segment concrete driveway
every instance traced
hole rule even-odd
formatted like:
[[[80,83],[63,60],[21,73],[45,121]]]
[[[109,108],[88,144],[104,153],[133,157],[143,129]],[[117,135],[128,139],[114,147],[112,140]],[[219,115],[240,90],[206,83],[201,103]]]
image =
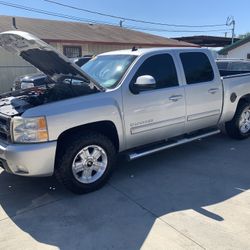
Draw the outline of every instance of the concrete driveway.
[[[23,178],[0,172],[0,249],[127,249],[250,249],[250,139],[243,141],[234,141],[223,135],[213,137],[161,152],[133,162],[126,162],[120,161],[114,174],[108,185],[96,192],[87,195],[77,196],[70,193],[57,183],[54,178]]]

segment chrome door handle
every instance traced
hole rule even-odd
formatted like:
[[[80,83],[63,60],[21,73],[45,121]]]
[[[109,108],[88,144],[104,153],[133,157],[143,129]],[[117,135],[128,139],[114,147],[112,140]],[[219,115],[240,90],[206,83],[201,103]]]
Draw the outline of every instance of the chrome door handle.
[[[183,96],[181,95],[173,95],[169,97],[169,101],[170,100],[174,102],[178,102],[177,101],[183,98]]]
[[[212,88],[207,91],[211,94],[214,94],[220,89],[216,88]]]

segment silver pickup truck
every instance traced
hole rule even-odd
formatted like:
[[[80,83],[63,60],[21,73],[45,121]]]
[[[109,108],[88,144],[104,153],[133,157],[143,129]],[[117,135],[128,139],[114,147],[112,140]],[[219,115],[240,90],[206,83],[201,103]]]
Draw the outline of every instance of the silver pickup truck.
[[[67,188],[76,193],[86,193],[100,188],[108,179],[114,167],[118,153],[123,153],[131,160],[162,150],[219,133],[224,126],[230,136],[237,139],[247,138],[250,134],[250,74],[245,74],[221,77],[216,64],[209,50],[200,48],[167,48],[135,49],[105,53],[94,58],[80,68],[49,45],[28,33],[17,31],[0,33],[0,45],[9,52],[17,54],[54,80],[55,83],[2,94],[0,101],[0,165],[8,172],[24,176],[49,176],[54,174]]]

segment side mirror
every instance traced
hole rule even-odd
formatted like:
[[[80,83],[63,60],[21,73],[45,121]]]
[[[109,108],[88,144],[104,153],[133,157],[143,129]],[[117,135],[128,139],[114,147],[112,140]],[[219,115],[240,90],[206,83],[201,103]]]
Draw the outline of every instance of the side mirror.
[[[132,87],[131,89],[132,93],[137,94],[139,94],[139,92],[145,90],[154,89],[156,85],[156,81],[155,78],[149,75],[142,75],[144,76],[139,76],[136,80],[136,82],[130,87]]]

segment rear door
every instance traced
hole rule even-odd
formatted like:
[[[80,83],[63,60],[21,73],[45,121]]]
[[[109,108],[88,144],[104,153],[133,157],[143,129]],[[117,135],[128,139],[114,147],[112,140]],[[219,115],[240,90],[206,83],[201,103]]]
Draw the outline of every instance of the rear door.
[[[183,80],[185,84],[186,104],[187,119],[186,126],[186,132],[188,132],[217,125],[221,114],[222,106],[223,94],[222,85],[218,71],[215,67],[215,63],[211,63],[213,59],[209,53],[205,50],[193,51],[186,51],[185,50],[178,52],[183,71]]]

